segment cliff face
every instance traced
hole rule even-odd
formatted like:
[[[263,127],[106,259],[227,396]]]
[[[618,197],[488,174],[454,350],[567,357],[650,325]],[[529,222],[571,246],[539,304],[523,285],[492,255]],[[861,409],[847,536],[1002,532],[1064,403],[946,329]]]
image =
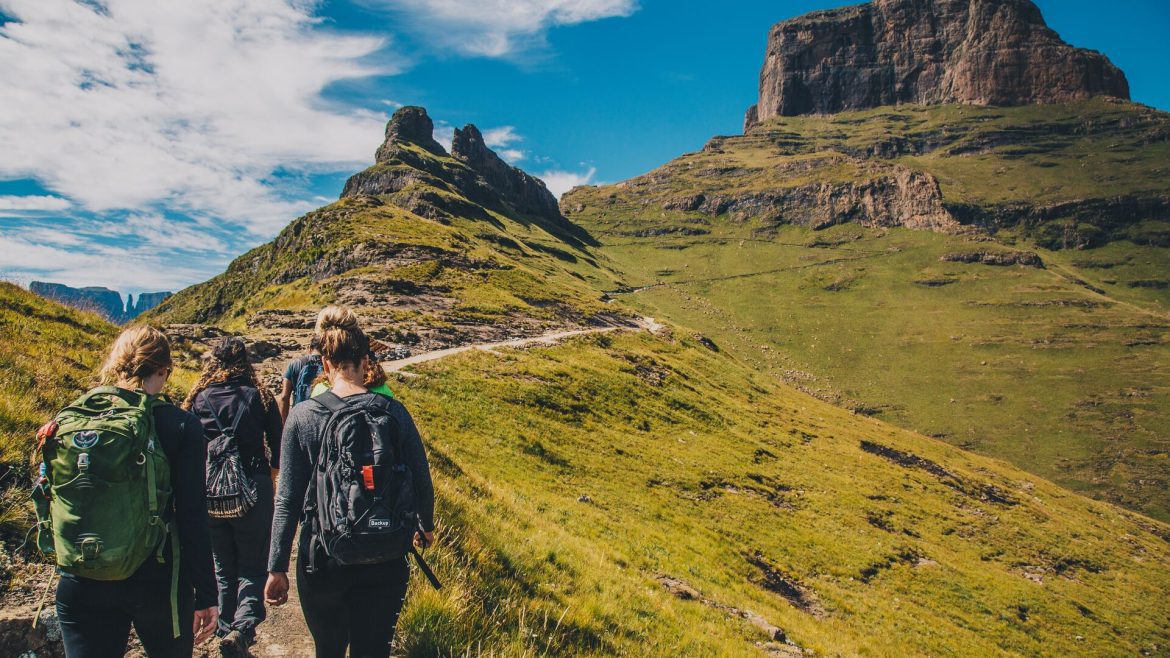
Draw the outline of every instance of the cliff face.
[[[927,104],[957,103],[1004,106],[1068,102],[1101,95],[1129,99],[1129,88],[1124,73],[1098,52],[1071,47],[1046,25],[1038,8],[1029,0],[876,0],[867,4],[813,13],[779,23],[770,30],[765,61],[760,76],[759,102],[745,115],[745,131],[771,117],[834,113],[900,103]]]
[[[51,300],[82,310],[93,311],[114,322],[122,322],[126,310],[121,295],[116,291],[101,287],[74,288],[62,284],[34,281],[30,285],[30,292]]]

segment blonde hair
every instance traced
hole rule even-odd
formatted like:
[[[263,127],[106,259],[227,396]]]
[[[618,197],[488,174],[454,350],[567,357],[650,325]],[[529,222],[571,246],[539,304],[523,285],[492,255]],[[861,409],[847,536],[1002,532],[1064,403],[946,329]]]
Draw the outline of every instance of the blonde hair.
[[[360,328],[358,318],[352,310],[343,306],[329,306],[320,311],[316,319],[315,332],[320,339],[320,352],[323,358],[334,364],[347,363],[357,365],[369,354],[369,339]]]
[[[160,371],[173,365],[169,340],[163,332],[153,326],[142,326],[125,329],[114,342],[101,369],[101,376],[103,383],[112,384],[123,381],[140,388],[144,379]]]

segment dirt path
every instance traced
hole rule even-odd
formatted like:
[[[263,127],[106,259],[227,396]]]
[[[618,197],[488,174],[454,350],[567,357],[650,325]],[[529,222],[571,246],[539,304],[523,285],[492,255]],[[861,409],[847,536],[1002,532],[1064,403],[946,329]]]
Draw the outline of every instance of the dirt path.
[[[621,329],[631,329],[635,327],[609,326],[584,329],[564,330],[527,338],[520,338],[488,343],[480,343],[453,347],[419,354],[403,359],[383,362],[383,368],[388,372],[397,372],[408,366],[441,359],[472,350],[492,351],[498,348],[519,348],[537,345],[551,345],[569,337],[581,335],[612,332]],[[655,332],[664,326],[656,323],[653,318],[641,317],[636,328]]]
[[[267,607],[267,620],[257,628],[257,642],[251,649],[251,654],[257,658],[282,657],[308,657],[314,655],[314,647],[301,611],[297,590],[295,573],[297,556],[295,550],[297,544],[294,539],[292,561],[289,571],[290,589],[288,603],[279,607]],[[409,366],[441,359],[472,350],[491,351],[498,348],[520,348],[537,345],[552,345],[566,338],[580,335],[605,333],[623,329],[643,330],[655,333],[665,327],[650,317],[641,317],[635,325],[602,327],[556,331],[538,336],[488,343],[480,343],[460,346],[418,354],[407,358],[382,363],[387,372],[398,372]],[[210,658],[218,658],[215,642],[210,642],[195,653]]]

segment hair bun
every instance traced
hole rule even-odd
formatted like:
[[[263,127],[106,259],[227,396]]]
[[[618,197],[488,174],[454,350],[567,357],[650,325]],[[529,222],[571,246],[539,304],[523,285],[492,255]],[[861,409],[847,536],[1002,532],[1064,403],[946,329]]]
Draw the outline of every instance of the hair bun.
[[[335,329],[339,329],[345,331],[352,331],[359,330],[358,318],[354,312],[348,308],[340,306],[330,306],[323,309],[318,315],[316,325],[316,333],[321,334],[328,330]]]

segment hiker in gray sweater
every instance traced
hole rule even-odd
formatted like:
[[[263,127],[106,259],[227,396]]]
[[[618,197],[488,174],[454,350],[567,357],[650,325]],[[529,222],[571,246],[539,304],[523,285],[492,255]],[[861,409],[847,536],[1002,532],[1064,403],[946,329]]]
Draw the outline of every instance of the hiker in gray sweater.
[[[347,646],[352,657],[388,658],[410,571],[405,556],[376,564],[343,565],[325,552],[320,542],[314,541],[313,515],[307,515],[298,540],[297,582],[301,606],[316,647],[316,658],[344,658]],[[320,313],[317,324],[324,369],[332,390],[346,405],[364,407],[383,404],[397,424],[400,433],[401,461],[409,467],[412,476],[415,509],[422,529],[414,535],[414,546],[421,549],[434,541],[433,488],[426,456],[417,428],[402,403],[370,392],[362,385],[369,343],[351,310],[331,306]],[[332,412],[326,405],[315,401],[294,406],[284,427],[280,455],[280,471],[265,592],[266,602],[278,606],[287,602],[291,543],[307,503],[305,498],[318,461],[323,436]]]

